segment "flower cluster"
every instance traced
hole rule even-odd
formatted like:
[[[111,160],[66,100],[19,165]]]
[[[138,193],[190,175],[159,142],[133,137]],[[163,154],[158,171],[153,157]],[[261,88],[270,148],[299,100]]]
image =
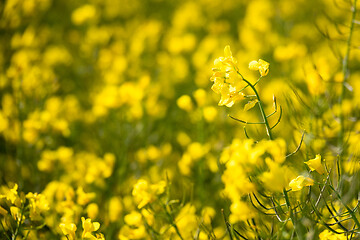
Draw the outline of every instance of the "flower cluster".
[[[94,236],[92,232],[96,231],[100,228],[100,224],[97,222],[92,222],[91,218],[86,219],[83,217],[81,218],[83,231],[80,239],[102,240],[105,240],[103,234],[96,233]],[[77,228],[75,224],[73,223],[61,223],[59,226],[64,235],[70,240],[76,240],[76,232]]]
[[[219,106],[226,105],[224,106],[231,107],[235,102],[244,98],[244,94],[240,90],[244,87],[244,83],[241,81],[241,77],[239,73],[238,67],[236,66],[237,62],[235,58],[232,55],[230,48],[230,46],[226,46],[224,50],[224,57],[217,58],[214,62],[213,74],[210,80],[214,82],[211,88],[214,92],[221,95],[221,100],[220,98]]]

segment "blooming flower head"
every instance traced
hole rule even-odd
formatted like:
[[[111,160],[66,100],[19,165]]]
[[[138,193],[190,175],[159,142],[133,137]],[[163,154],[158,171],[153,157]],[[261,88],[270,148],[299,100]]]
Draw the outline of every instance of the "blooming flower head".
[[[251,61],[249,64],[249,69],[255,71],[259,70],[261,76],[266,76],[268,74],[269,70],[269,63],[261,59],[257,60],[259,61]]]
[[[94,197],[95,199],[96,194],[94,193],[87,193],[82,189],[84,188],[80,187],[76,190],[77,196],[77,203],[81,205],[85,205],[89,203]]]
[[[324,174],[325,171],[323,165],[321,163],[321,155],[319,154],[317,154],[315,158],[316,159],[312,159],[304,163],[307,164],[311,171],[316,171],[320,174]]]
[[[138,207],[139,209],[143,207],[154,200],[154,198],[153,194],[150,193],[150,188],[148,182],[145,180],[141,179],[137,181],[137,182],[134,186],[132,193],[136,202],[138,203]]]
[[[291,191],[297,191],[301,190],[304,186],[311,186],[315,183],[314,182],[311,178],[305,177],[301,175],[294,179],[289,183],[289,187],[293,190]]]
[[[166,183],[163,181],[158,182],[160,183],[154,184],[149,184],[146,180],[142,179],[139,179],[133,188],[132,194],[134,198],[138,205],[139,210],[140,209],[147,205],[149,203],[153,202],[156,198],[156,196],[161,194],[165,191]]]
[[[75,240],[75,233],[77,229],[76,225],[73,223],[61,223],[59,226],[65,236],[70,240]]]
[[[124,220],[126,224],[130,226],[134,226],[139,227],[142,223],[142,217],[141,213],[140,213],[136,211],[132,211],[132,212],[124,216]]]
[[[94,235],[93,237],[92,232],[96,231],[100,228],[100,224],[97,222],[92,222],[90,218],[86,219],[86,221],[84,217],[81,218],[82,222],[82,225],[83,229],[82,238],[89,238],[94,239]]]
[[[218,106],[224,106],[231,107],[235,102],[240,100],[244,98],[244,94],[239,91],[243,87],[241,79],[238,73],[238,69],[236,65],[237,61],[232,55],[230,48],[231,47],[227,45],[224,50],[224,57],[217,58],[214,62],[213,74],[210,80],[214,82],[212,88],[214,92],[221,95],[221,99]]]
[[[33,193],[29,192],[26,196],[27,199],[28,197],[30,204],[30,219],[35,220],[40,220],[41,218],[41,213],[43,213],[49,210],[49,204],[46,198],[43,194]]]
[[[5,198],[13,204],[19,207],[21,202],[21,199],[18,194],[18,185],[16,184],[10,189],[6,189],[5,193],[4,195],[0,195],[0,199],[3,198]]]

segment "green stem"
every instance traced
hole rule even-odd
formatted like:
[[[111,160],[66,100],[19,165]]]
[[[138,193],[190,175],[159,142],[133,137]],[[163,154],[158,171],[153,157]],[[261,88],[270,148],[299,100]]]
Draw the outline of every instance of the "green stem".
[[[221,209],[222,214],[225,222],[226,226],[230,239],[231,240],[233,240],[232,233],[232,232],[229,225],[227,220],[223,209]]]
[[[348,206],[342,199],[341,196],[330,183],[329,186],[332,189],[336,196],[347,210],[352,218],[357,227],[360,228],[360,223],[355,214],[353,210],[349,207]]]
[[[181,240],[184,240],[180,232],[180,231],[177,226],[174,219],[170,213],[168,211],[166,207],[167,206],[163,204],[163,207],[168,218],[170,222],[170,225],[173,226],[177,234]]]
[[[262,117],[264,121],[265,126],[267,133],[268,136],[270,140],[274,140],[273,139],[270,126],[269,125],[265,112],[263,107],[262,102],[260,99],[260,97],[255,87],[249,81],[242,77],[242,75],[238,72],[237,72],[242,78],[242,80],[248,84],[255,94],[258,101],[259,106]]]
[[[354,0],[353,8],[352,11],[352,15],[351,19],[349,36],[347,40],[347,44],[346,51],[342,64],[342,70],[344,77],[341,87],[341,94],[339,100],[340,110],[341,108],[340,117],[340,125],[341,129],[340,130],[339,143],[339,147],[342,149],[344,137],[345,126],[344,121],[344,117],[342,105],[343,99],[345,98],[345,94],[347,81],[349,78],[349,72],[348,65],[352,39],[353,33],[356,14],[356,8],[357,0]],[[340,155],[341,156],[343,151],[344,150],[341,150]]]
[[[291,207],[290,201],[287,193],[286,189],[283,189],[284,196],[287,207],[290,213],[290,218],[293,224],[294,228],[294,229],[299,240],[305,240],[305,230],[303,226],[298,221]]]
[[[20,227],[21,229],[23,215],[24,213],[24,204],[22,204],[20,215],[20,220],[17,221],[17,225],[15,231],[12,236],[12,240],[16,240],[17,236],[19,233]]]

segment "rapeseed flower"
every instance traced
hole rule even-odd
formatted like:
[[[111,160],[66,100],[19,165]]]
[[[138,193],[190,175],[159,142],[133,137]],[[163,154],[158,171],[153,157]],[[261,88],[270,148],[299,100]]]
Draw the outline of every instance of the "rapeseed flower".
[[[238,201],[233,202],[230,207],[231,213],[230,217],[229,219],[231,223],[235,223],[239,221],[245,221],[247,220],[255,217],[255,213],[256,213],[246,202],[237,200]]]
[[[97,222],[92,222],[90,218],[86,219],[83,217],[81,218],[82,224],[83,229],[82,238],[89,238],[94,239],[94,235],[93,237],[92,232],[96,231],[100,228],[100,224]],[[95,239],[97,239],[96,237]]]
[[[177,104],[181,109],[186,111],[189,112],[193,110],[193,104],[191,99],[190,96],[186,95],[182,95],[181,97],[177,99]]]
[[[133,188],[132,195],[134,197],[135,201],[138,205],[136,206],[140,209],[144,207],[148,204],[152,202],[156,199],[156,196],[161,194],[165,191],[166,183],[163,181],[158,182],[160,183],[154,184],[149,184],[146,180],[142,179],[139,179]]]
[[[320,174],[324,174],[325,171],[323,165],[321,163],[321,155],[319,154],[317,154],[315,158],[316,159],[312,159],[304,163],[307,164],[311,171],[315,171],[319,173]]]
[[[76,225],[73,223],[61,223],[59,226],[65,236],[70,240],[74,240],[76,239],[75,237],[75,233],[77,229]]]
[[[267,75],[269,71],[269,63],[261,59],[257,60],[259,61],[251,61],[249,64],[249,69],[255,71],[259,70],[260,74],[262,77]]]
[[[16,184],[12,187],[14,188],[8,189],[6,190],[4,195],[0,195],[0,199],[2,198],[6,198],[7,200],[11,202],[11,204],[15,204],[16,206],[20,206],[21,200],[18,194],[18,185]]]
[[[86,4],[76,9],[72,14],[71,18],[72,22],[76,25],[80,25],[86,22],[95,18],[96,16],[96,10],[95,6],[88,4]]]
[[[33,220],[40,220],[42,219],[41,214],[49,210],[49,204],[46,198],[43,194],[33,193],[29,192],[26,196],[27,199],[29,199],[30,205],[30,219]]]
[[[92,219],[94,219],[98,216],[99,210],[98,204],[94,203],[90,203],[86,208],[87,215]]]
[[[224,50],[224,57],[217,58],[214,62],[213,74],[210,80],[214,82],[211,88],[214,92],[221,95],[221,98],[218,105],[221,106],[226,105],[224,106],[231,107],[236,102],[244,98],[244,94],[238,90],[240,90],[243,88],[243,83],[238,73],[239,71],[236,65],[237,61],[233,56],[229,46],[227,45]]]
[[[141,213],[138,212],[133,210],[132,212],[124,216],[124,220],[126,224],[130,226],[134,226],[138,227],[141,226],[142,222],[142,217]]]
[[[290,187],[292,191],[298,191],[302,189],[303,187],[308,186],[312,186],[314,184],[314,180],[310,179],[312,178],[305,177],[301,175],[296,178],[290,181],[289,186]]]
[[[281,192],[287,185],[293,174],[291,170],[286,165],[282,165],[277,162],[276,162],[269,158],[266,158],[265,161],[269,169],[269,170],[265,172],[260,175],[260,179],[263,183],[264,187],[272,192]]]

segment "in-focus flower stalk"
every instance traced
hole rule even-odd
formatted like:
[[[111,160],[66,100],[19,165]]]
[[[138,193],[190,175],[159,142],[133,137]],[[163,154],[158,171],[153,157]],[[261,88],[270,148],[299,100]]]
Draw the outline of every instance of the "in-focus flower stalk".
[[[270,140],[274,140],[271,132],[271,128],[264,110],[262,102],[258,93],[255,86],[262,77],[267,75],[269,71],[269,63],[263,60],[254,61],[250,62],[249,66],[250,70],[259,70],[261,76],[255,84],[251,84],[248,80],[246,80],[240,72],[237,66],[236,67],[237,60],[233,57],[229,46],[227,45],[224,50],[224,57],[217,58],[214,62],[213,74],[210,80],[214,82],[212,88],[213,91],[222,96],[219,102],[219,106],[223,106],[232,107],[234,103],[243,99],[247,96],[242,92],[245,88],[250,87],[254,93],[256,98],[256,104],[257,102],[262,116],[263,122],[258,124],[264,124],[266,129],[267,134]],[[248,124],[247,122],[241,121],[244,123]]]

